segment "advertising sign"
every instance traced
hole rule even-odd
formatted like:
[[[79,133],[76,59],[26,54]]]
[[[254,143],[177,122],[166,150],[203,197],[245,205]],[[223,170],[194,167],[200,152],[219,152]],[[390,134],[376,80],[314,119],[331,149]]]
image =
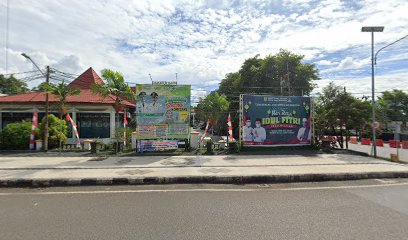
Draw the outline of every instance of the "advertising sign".
[[[163,151],[172,150],[176,150],[178,147],[178,140],[155,141],[153,140],[140,140],[138,146],[138,151],[141,152]]]
[[[138,84],[136,87],[136,93],[137,97],[136,102],[136,115],[138,134],[138,139],[185,139],[189,137],[190,111],[190,99],[191,85],[162,85]]]
[[[274,96],[250,95],[242,95],[241,107],[242,113],[242,140],[244,146],[270,146],[305,145],[310,145],[312,137],[311,120],[311,102],[310,97],[296,97]]]

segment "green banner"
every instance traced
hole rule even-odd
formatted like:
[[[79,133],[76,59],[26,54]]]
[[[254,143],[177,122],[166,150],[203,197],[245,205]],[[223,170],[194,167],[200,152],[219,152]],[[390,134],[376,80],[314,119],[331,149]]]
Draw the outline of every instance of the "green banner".
[[[136,87],[136,115],[138,134],[138,139],[185,139],[189,137],[190,109],[191,85],[162,85],[138,84]]]
[[[299,145],[310,145],[312,137],[311,120],[311,101],[310,97],[294,97],[274,96],[252,95],[242,95],[242,104],[241,108],[243,112],[243,120],[242,138],[244,146],[266,146]]]

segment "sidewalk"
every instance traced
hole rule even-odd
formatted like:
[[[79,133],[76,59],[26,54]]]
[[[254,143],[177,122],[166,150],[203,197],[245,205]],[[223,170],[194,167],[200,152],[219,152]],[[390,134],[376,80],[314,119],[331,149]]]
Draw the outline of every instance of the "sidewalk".
[[[384,158],[390,159],[390,154],[397,154],[397,149],[395,148],[390,148],[388,144],[384,144],[384,147],[380,147],[378,146],[376,147],[377,151],[377,156]],[[371,151],[372,147],[371,145],[361,145],[360,143],[356,144],[349,143],[349,149],[355,151],[365,153],[371,155]],[[399,160],[408,163],[408,149],[404,149],[400,148],[398,149],[399,155]]]
[[[0,186],[47,186],[80,185],[138,184],[202,183],[234,183],[238,184],[312,181],[345,180],[376,178],[389,178],[408,177],[408,165],[400,164],[361,156],[346,154],[319,154],[297,155],[246,155],[188,156],[142,156],[97,158],[86,156],[76,156],[60,157],[54,154],[45,156],[37,155],[26,157],[13,155],[0,157]]]

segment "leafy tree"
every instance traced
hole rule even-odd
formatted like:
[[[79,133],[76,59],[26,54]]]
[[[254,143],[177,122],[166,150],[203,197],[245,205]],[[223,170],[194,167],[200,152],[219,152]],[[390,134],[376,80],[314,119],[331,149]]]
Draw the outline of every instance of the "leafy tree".
[[[17,79],[12,75],[8,76],[10,77],[3,76],[5,75],[0,74],[0,93],[4,94],[13,95],[18,94],[25,93],[29,92],[29,90],[26,83],[22,81]]]
[[[60,115],[60,119],[62,119],[65,114],[67,113],[66,108],[66,104],[67,98],[68,96],[72,96],[79,95],[81,91],[81,90],[77,88],[73,88],[67,85],[63,79],[61,82],[57,84],[49,83],[41,84],[40,86],[40,90],[42,90],[46,92],[47,93],[54,95],[59,101],[57,104],[59,111]],[[62,150],[62,142],[60,142],[59,145],[60,150]],[[59,139],[62,140],[62,138]]]
[[[245,60],[238,72],[231,73],[227,74],[220,84],[218,91],[221,94],[225,94],[230,104],[228,111],[231,112],[231,117],[233,121],[233,127],[234,135],[237,136],[239,129],[238,113],[239,107],[239,98],[240,94],[265,94],[289,96],[309,95],[314,87],[313,80],[319,79],[318,71],[315,65],[301,62],[305,56],[294,54],[286,50],[280,50],[279,53],[261,58],[257,55],[251,58]]]
[[[397,121],[401,121],[405,123],[408,121],[408,94],[400,90],[395,89],[391,91],[386,91],[382,93],[378,100],[376,104],[377,112],[378,119],[382,122]]]
[[[125,81],[122,74],[116,71],[108,69],[104,69],[101,76],[105,81],[106,85],[97,84],[93,84],[91,87],[92,92],[96,94],[100,94],[105,97],[112,95],[115,97],[115,102],[113,106],[116,112],[116,121],[119,122],[119,112],[123,107],[122,102],[122,98],[130,99],[134,99],[135,95],[129,86]],[[116,152],[118,152],[118,146],[119,140],[118,130],[116,127],[115,131],[117,146]]]
[[[57,104],[60,112],[60,117],[61,119],[65,113],[66,115],[66,105],[67,97],[70,96],[80,95],[81,90],[77,88],[73,88],[67,85],[63,79],[63,81],[57,84],[50,83],[46,83],[40,86],[40,90],[42,90],[47,93],[54,95],[59,101]]]
[[[54,148],[58,147],[60,143],[65,142],[66,142],[67,138],[67,126],[65,120],[60,119],[51,113],[48,117],[49,133],[49,146],[50,148]],[[38,127],[40,134],[40,136],[44,136],[45,126],[45,119],[44,117]]]
[[[210,120],[211,125],[215,131],[220,134],[224,131],[226,133],[228,111],[229,103],[225,95],[220,95],[217,91],[213,91],[208,95],[204,98],[200,98],[199,102],[196,108],[196,118],[200,120],[205,122],[208,120]]]
[[[2,149],[15,150],[19,150],[28,149],[29,147],[30,136],[31,128],[31,122],[27,121],[21,121],[23,122],[13,123],[7,124],[7,125],[0,133],[0,146]]]
[[[364,127],[369,120],[370,106],[369,102],[364,102],[354,97],[350,94],[342,90],[343,89],[332,82],[324,88],[321,96],[314,101],[315,111],[315,130],[317,135],[330,133],[335,135],[339,135],[343,136],[343,128],[347,133],[352,129],[360,129]]]

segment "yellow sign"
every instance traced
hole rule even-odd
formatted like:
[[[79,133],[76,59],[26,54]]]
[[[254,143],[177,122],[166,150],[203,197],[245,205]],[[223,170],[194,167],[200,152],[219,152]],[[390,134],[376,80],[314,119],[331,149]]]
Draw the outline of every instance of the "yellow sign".
[[[183,119],[187,119],[189,114],[188,113],[187,111],[184,111],[180,112],[180,118]]]

